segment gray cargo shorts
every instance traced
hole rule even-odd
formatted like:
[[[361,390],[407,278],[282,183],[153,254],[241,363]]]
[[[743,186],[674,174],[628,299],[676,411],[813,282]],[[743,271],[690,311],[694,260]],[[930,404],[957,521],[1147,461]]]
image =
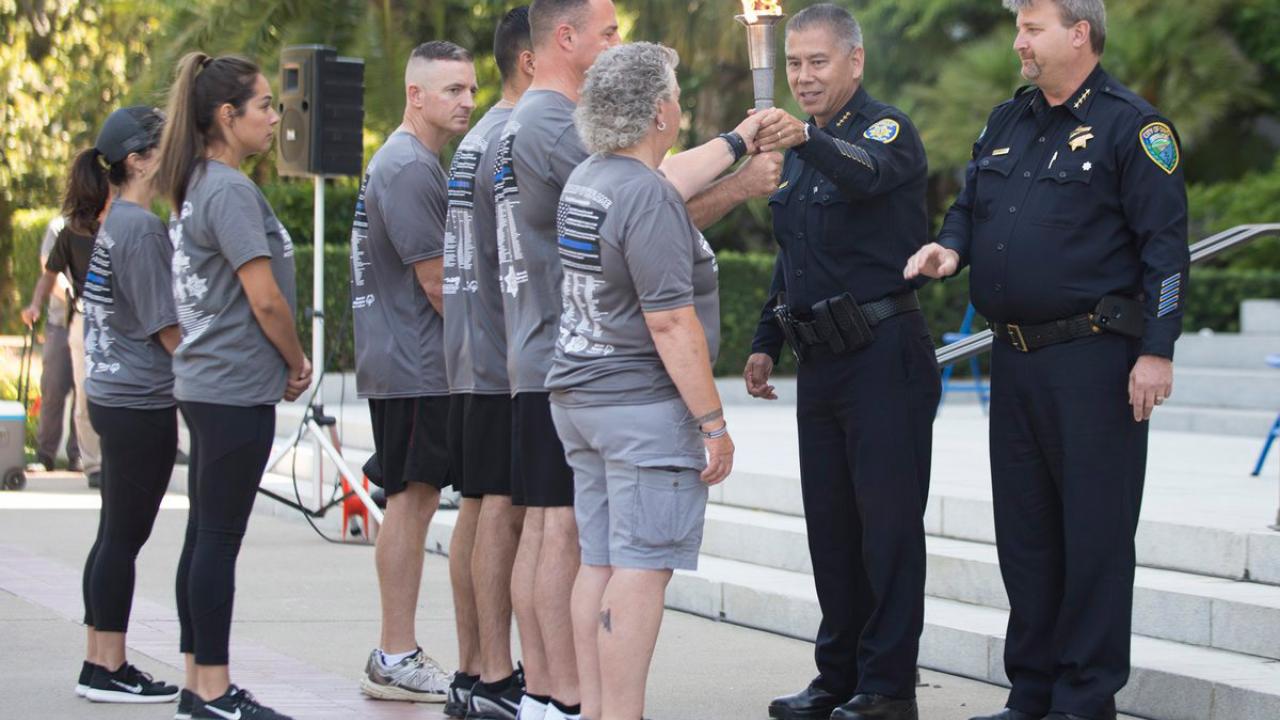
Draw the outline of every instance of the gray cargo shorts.
[[[693,418],[680,398],[651,404],[602,407],[563,407],[552,404],[552,416],[574,476],[575,493],[574,504],[583,564],[649,570],[696,569],[703,533],[708,487],[699,477],[706,464],[704,445]]]

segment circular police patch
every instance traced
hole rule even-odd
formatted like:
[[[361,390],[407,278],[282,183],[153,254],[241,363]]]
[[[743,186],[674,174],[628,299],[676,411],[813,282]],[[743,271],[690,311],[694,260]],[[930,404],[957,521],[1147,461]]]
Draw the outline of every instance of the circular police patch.
[[[893,142],[898,136],[900,132],[900,126],[898,122],[892,119],[887,118],[876,122],[865,131],[863,135],[865,138],[885,144]]]
[[[1170,176],[1177,168],[1180,161],[1180,153],[1173,132],[1169,126],[1161,121],[1146,125],[1140,132],[1140,140],[1144,150],[1149,158]]]

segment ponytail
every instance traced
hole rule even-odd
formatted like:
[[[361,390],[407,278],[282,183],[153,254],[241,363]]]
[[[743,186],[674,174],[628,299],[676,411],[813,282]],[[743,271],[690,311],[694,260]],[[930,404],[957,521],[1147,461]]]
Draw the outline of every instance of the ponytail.
[[[95,235],[98,227],[98,219],[109,198],[110,184],[108,169],[102,156],[96,148],[90,148],[80,151],[73,161],[68,177],[63,203],[62,214],[66,217],[71,230],[80,235]]]
[[[200,52],[192,52],[184,56],[179,63],[175,81],[169,92],[167,120],[160,144],[160,161],[154,177],[155,189],[170,201],[175,214],[180,214],[191,178],[202,168],[209,143],[223,140],[215,118],[216,110],[224,104],[231,104],[238,115],[243,113],[245,104],[253,95],[255,82],[260,71],[257,65],[241,56],[224,56],[215,58]]]

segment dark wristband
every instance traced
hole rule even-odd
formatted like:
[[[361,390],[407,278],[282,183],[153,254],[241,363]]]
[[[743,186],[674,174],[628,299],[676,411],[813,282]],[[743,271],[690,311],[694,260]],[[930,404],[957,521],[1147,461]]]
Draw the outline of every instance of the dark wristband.
[[[731,132],[721,133],[718,137],[725,140],[729,145],[734,155],[734,162],[740,160],[748,151],[747,145],[744,139],[736,132],[730,131]]]

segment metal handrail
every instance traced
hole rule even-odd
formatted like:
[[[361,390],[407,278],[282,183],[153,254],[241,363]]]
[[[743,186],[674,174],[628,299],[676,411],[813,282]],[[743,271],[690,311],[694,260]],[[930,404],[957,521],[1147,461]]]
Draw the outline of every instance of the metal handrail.
[[[1241,225],[1216,234],[1194,244],[1190,247],[1191,263],[1196,264],[1235,247],[1246,244],[1261,237],[1280,235],[1280,223]],[[992,331],[988,329],[937,349],[937,362],[941,367],[971,358],[989,350],[993,341]]]

